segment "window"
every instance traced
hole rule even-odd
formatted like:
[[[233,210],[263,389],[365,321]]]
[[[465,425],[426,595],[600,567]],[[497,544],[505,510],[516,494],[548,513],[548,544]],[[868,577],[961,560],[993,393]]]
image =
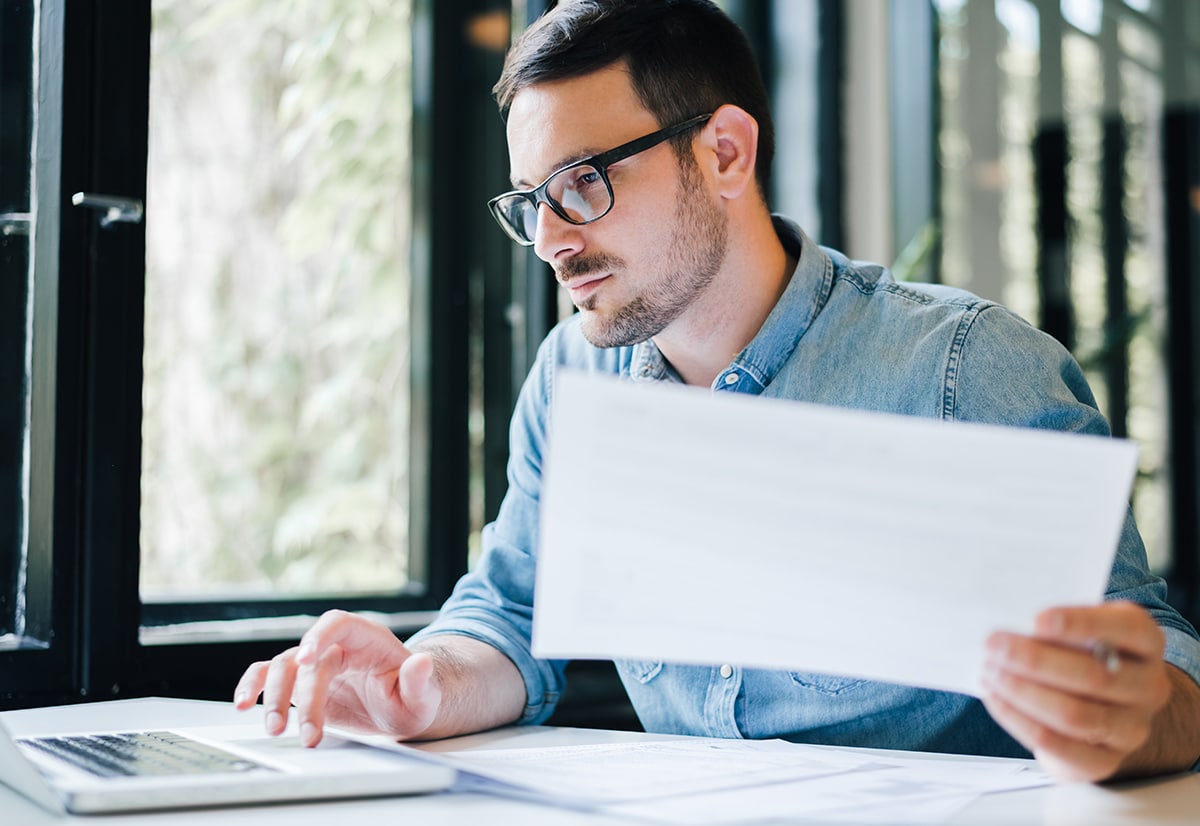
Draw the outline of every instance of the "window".
[[[1194,227],[1195,150],[1172,149],[1172,136],[1180,138],[1198,103],[1195,84],[1187,81],[1200,68],[1200,17],[1194,4],[1172,0],[939,0],[936,4],[937,62],[935,109],[939,114],[936,148],[940,241],[937,278],[1004,302],[1057,337],[1076,354],[1116,435],[1135,439],[1141,452],[1132,505],[1154,569],[1169,577],[1181,605],[1196,593],[1194,408],[1192,362],[1195,252],[1171,253],[1170,227]]]
[[[1083,368],[1116,435],[1136,439],[1141,457],[1132,503],[1153,568],[1168,579],[1171,599],[1194,621],[1200,621],[1200,539],[1197,512],[1197,409],[1194,390],[1198,349],[1196,288],[1200,262],[1198,99],[1200,68],[1200,7],[1185,0],[938,0],[928,3],[889,2],[886,14],[865,14],[871,0],[844,0],[846,44],[854,44],[854,58],[845,62],[845,248],[852,257],[891,263],[897,278],[945,282],[1004,303],[1070,347]]]
[[[945,121],[942,132],[945,246],[943,273],[967,273],[980,290],[1003,299],[1028,318],[1042,318],[1077,354],[1116,433],[1134,438],[1141,446],[1141,467],[1133,504],[1154,566],[1164,570],[1170,559],[1167,444],[1166,275],[1161,221],[1163,78],[1158,19],[1115,4],[1103,15],[1101,3],[1063,3],[1060,14],[1045,15],[1027,0],[1005,0],[992,6],[943,4],[941,84]],[[1066,183],[1059,191],[1037,190],[1051,176]],[[981,50],[997,55],[993,61],[972,56]],[[968,91],[980,87],[997,90],[993,96]],[[987,223],[998,228],[992,235],[979,230]],[[1039,259],[1037,238],[1046,239]]]
[[[364,4],[312,3],[298,10],[269,1],[203,5],[155,0],[151,32],[140,495],[140,593],[148,608],[168,603],[384,596],[425,591],[423,548],[409,533],[409,504],[424,499],[410,462],[411,391],[412,3]]]
[[[502,124],[489,94],[507,44],[509,9],[499,2],[357,4],[317,0],[299,5],[243,0],[200,5],[173,0],[94,6],[30,0],[0,7],[1,268],[0,379],[27,392],[0,400],[0,512],[6,532],[0,551],[0,647],[0,695],[21,704],[154,693],[225,697],[249,660],[275,653],[319,612],[333,606],[379,612],[401,633],[422,625],[469,563],[468,491],[496,473],[469,464],[468,408],[476,398],[501,420],[476,423],[493,441],[506,429],[510,399],[488,395],[513,384],[515,364],[501,365],[481,391],[472,391],[471,344],[512,337],[512,327],[472,308],[484,276],[507,283],[510,257],[483,204],[507,180]],[[117,197],[128,210],[92,209]]]

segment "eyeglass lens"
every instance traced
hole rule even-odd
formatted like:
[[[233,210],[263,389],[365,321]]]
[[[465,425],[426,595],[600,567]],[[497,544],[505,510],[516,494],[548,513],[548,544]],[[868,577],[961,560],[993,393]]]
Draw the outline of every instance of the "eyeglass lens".
[[[545,183],[545,196],[558,213],[572,223],[582,224],[595,220],[605,214],[612,204],[611,192],[601,172],[589,163],[563,169]],[[532,241],[536,233],[537,219],[537,208],[533,200],[523,195],[517,195],[500,201],[497,205],[502,215],[517,233],[527,241]]]

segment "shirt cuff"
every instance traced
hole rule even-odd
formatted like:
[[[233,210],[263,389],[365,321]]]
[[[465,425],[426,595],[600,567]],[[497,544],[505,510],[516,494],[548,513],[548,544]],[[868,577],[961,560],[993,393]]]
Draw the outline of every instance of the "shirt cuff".
[[[495,616],[479,619],[457,613],[450,619],[437,621],[412,636],[406,644],[412,644],[438,636],[447,635],[465,636],[490,645],[510,659],[521,674],[526,689],[526,702],[522,715],[515,723],[522,725],[537,725],[550,717],[561,695],[561,667],[554,669],[555,661],[540,660],[533,657],[526,643],[514,633],[496,625]]]

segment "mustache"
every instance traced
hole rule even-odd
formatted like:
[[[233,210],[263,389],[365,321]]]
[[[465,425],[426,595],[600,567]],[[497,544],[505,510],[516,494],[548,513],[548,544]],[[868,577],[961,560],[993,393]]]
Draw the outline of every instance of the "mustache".
[[[594,255],[570,257],[554,268],[557,281],[564,284],[573,279],[592,274],[601,271],[608,271],[617,269],[623,266],[623,261],[617,256],[603,253]]]

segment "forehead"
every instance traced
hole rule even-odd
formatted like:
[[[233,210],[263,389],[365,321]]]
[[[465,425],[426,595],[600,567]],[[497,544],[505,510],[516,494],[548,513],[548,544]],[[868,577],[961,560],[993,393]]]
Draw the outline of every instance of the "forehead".
[[[623,64],[617,64],[580,77],[539,83],[526,87],[516,94],[509,111],[507,129],[511,176],[514,183],[533,186],[562,165],[614,147],[658,128],[655,116],[644,107],[633,88],[630,78]]]

